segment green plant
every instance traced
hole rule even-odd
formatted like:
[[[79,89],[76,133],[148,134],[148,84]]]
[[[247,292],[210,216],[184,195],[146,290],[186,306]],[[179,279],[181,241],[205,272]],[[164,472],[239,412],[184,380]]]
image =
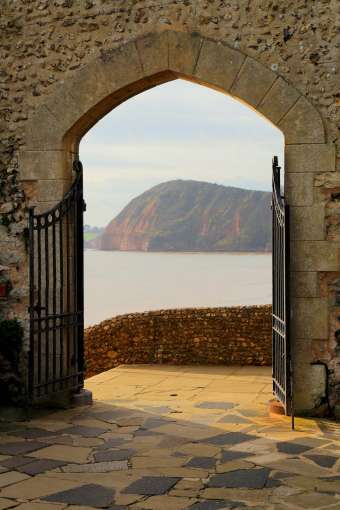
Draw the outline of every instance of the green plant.
[[[18,367],[14,366],[18,363],[20,353],[22,349],[23,337],[23,329],[21,325],[17,319],[11,320],[4,320],[0,322],[0,354],[11,363],[13,369],[17,370]]]
[[[2,214],[2,216],[0,218],[0,223],[7,228],[8,228],[11,223],[11,219],[9,215]]]

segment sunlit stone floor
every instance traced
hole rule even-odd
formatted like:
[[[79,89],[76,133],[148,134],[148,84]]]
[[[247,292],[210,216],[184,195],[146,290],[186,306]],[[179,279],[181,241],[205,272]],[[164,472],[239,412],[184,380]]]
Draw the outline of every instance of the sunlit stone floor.
[[[39,414],[27,423],[0,424],[2,431],[0,442],[0,510],[11,508],[22,510],[87,510],[96,508],[123,509],[167,510],[268,509],[275,510],[308,508],[340,510],[340,424],[324,420],[296,419],[296,432],[290,431],[290,419],[268,417],[267,403],[271,396],[271,376],[269,368],[253,367],[185,367],[140,365],[116,368],[87,380],[86,387],[93,391],[95,401],[92,406]]]

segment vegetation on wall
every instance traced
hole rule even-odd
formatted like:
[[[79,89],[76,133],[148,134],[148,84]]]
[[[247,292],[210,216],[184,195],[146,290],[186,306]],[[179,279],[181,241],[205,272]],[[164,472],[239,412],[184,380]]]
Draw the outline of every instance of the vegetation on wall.
[[[22,402],[23,397],[22,382],[20,376],[20,355],[22,351],[23,337],[23,328],[17,319],[0,321],[0,405],[18,404]]]

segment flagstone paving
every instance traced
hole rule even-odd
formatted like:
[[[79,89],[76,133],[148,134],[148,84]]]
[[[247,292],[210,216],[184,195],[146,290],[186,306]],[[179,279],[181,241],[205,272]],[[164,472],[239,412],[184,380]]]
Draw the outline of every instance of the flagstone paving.
[[[219,510],[225,509],[280,510],[319,509],[340,510],[340,424],[328,420],[296,418],[296,431],[290,431],[290,418],[268,416],[267,403],[271,396],[271,369],[260,367],[176,367],[139,365],[119,367],[87,380],[86,387],[94,393],[94,405],[64,410],[36,411],[29,422],[0,423],[0,510],[14,508],[18,510],[92,510],[99,508],[114,510]]]

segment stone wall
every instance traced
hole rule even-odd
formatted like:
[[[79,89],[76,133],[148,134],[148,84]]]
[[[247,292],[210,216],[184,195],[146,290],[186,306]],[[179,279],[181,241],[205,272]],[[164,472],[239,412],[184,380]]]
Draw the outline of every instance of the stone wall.
[[[231,307],[225,308],[196,308],[165,310],[121,315],[87,328],[85,332],[86,376],[88,377],[110,369],[120,364],[153,363],[184,364],[271,365],[271,305],[258,306]]]

